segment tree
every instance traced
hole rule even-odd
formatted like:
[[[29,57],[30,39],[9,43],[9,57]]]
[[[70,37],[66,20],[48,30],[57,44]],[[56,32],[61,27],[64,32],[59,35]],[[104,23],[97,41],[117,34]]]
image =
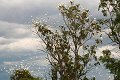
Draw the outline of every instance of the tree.
[[[103,50],[103,56],[100,57],[100,59],[104,64],[107,70],[108,68],[110,71],[110,73],[114,74],[114,80],[120,80],[120,69],[119,64],[120,66],[120,60],[118,59],[113,58],[112,59],[110,50]]]
[[[113,42],[117,43],[115,44],[119,46],[119,50],[120,48],[120,0],[100,0],[99,10],[102,10],[103,16],[104,16],[107,18],[100,20],[100,24],[105,25],[105,29],[110,29],[110,32],[108,33],[105,32],[112,41]]]
[[[33,26],[35,29],[38,36],[43,42],[45,46],[45,51],[48,55],[48,59],[51,66],[51,76],[52,80],[88,80],[88,79],[86,75],[93,67],[94,66],[98,64],[97,59],[96,55],[95,57],[97,45],[95,44],[99,44],[101,41],[98,39],[94,40],[93,37],[96,34],[100,32],[100,27],[96,21],[94,20],[90,20],[89,15],[89,11],[87,10],[80,10],[79,4],[74,4],[71,0],[69,6],[62,5],[58,7],[62,15],[64,22],[64,24],[58,27],[56,30],[52,29],[52,30],[45,24],[37,20],[33,21]],[[95,42],[89,45],[88,46],[88,42],[91,39]],[[90,61],[95,61],[95,63],[94,63]],[[93,80],[95,80],[95,78],[90,79]]]
[[[17,71],[16,69],[10,77],[10,80],[41,80],[43,79],[33,77],[28,70],[22,69],[18,69]]]
[[[104,19],[102,19],[99,21],[100,23],[101,24],[106,27],[103,28],[107,29],[110,29],[110,32],[108,33],[105,32],[114,44],[115,42],[118,47],[118,51],[116,52],[119,52],[120,48],[120,0],[100,0],[99,10],[100,9],[101,9],[104,17],[107,17]],[[104,64],[107,69],[109,69],[112,74],[114,74],[114,80],[120,80],[120,70],[119,66],[120,64],[120,60],[112,57],[111,55],[111,51],[107,49],[108,50],[104,50],[103,52],[103,56],[100,57],[100,59]]]

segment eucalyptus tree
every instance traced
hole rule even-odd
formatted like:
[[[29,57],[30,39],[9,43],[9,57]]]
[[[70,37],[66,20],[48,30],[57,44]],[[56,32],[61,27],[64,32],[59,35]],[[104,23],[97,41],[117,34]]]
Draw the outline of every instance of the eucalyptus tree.
[[[101,19],[100,22],[100,23],[106,27],[103,28],[108,29],[111,31],[109,33],[105,32],[111,40],[112,42],[116,43],[116,44],[119,48],[120,50],[120,0],[100,0],[99,9],[100,10],[102,11],[104,18],[105,19]]]
[[[109,33],[105,32],[110,39],[111,39],[112,43],[115,43],[118,48],[115,48],[119,50],[117,52],[119,55],[120,47],[120,0],[100,0],[99,9],[100,10],[102,11],[104,18],[105,19],[102,19],[98,22],[101,22],[99,23],[103,25],[104,29],[109,29],[110,31]],[[111,51],[112,50],[105,49],[107,50],[103,50],[103,56],[100,57],[100,59],[104,64],[106,68],[110,70],[110,73],[114,74],[114,80],[120,80],[120,69],[119,64],[120,66],[120,59],[118,58],[116,58],[110,55],[112,54]]]
[[[52,29],[48,27],[48,25],[38,20],[34,20],[33,22],[33,26],[35,29],[38,36],[43,42],[45,47],[45,51],[48,55],[48,60],[51,66],[51,79],[54,80],[88,80],[87,76],[86,75],[92,68],[98,64],[99,64],[97,60],[96,53],[97,44],[101,43],[102,42],[98,39],[94,39],[93,37],[99,33],[101,29],[97,22],[95,20],[91,20],[89,16],[89,10],[83,9],[80,8],[80,4],[75,4],[74,2],[70,1],[70,2],[67,6],[65,5],[61,5],[59,6],[59,10],[63,18],[64,23],[56,28],[57,29]],[[90,79],[93,80],[95,80],[95,77],[94,77]],[[91,42],[88,40],[90,40],[94,43],[90,44]]]

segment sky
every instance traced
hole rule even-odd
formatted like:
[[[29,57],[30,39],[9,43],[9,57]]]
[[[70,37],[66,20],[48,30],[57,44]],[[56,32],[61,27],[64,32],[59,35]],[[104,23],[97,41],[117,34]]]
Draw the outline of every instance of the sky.
[[[46,70],[44,69],[43,69],[48,63],[45,58],[46,54],[44,54],[38,50],[42,48],[40,39],[37,37],[33,31],[32,24],[32,19],[39,19],[46,22],[50,25],[54,26],[62,23],[62,19],[59,14],[58,5],[63,4],[65,4],[69,2],[69,0],[0,0],[0,80],[5,78],[5,76],[7,76],[6,80],[8,80],[8,78],[9,74],[6,74],[10,72],[9,69],[11,69],[12,71],[13,68],[22,67],[28,68],[34,71],[32,72],[38,75],[42,75],[37,73],[38,70],[33,69],[33,66],[39,68],[41,69],[39,70]],[[79,2],[81,7],[90,10],[90,15],[97,18],[101,17],[101,13],[100,12],[99,13],[97,8],[99,3],[99,0],[76,0],[76,2]],[[114,46],[106,45],[98,48],[99,54],[103,49],[108,48],[114,49]],[[106,37],[107,36],[103,37],[106,38]],[[42,76],[44,76],[43,74]],[[103,80],[105,80],[104,78]],[[56,23],[58,24],[55,24]]]

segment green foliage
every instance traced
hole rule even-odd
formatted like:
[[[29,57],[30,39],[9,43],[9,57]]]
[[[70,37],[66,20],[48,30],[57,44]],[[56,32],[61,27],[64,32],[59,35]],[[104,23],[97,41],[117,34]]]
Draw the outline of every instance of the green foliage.
[[[106,26],[104,27],[108,27],[103,29],[110,29],[110,32],[109,33],[105,32],[111,40],[112,42],[116,43],[119,47],[119,49],[117,50],[120,50],[120,0],[100,0],[99,10],[100,9],[101,9],[103,14],[106,18],[104,19],[102,19],[98,22],[101,22],[99,23]],[[120,70],[119,66],[120,64],[120,60],[118,59],[112,58],[111,56],[111,52],[108,50],[104,50],[103,52],[103,56],[100,57],[100,60],[104,63],[106,68],[110,70],[113,75],[114,73],[114,80],[120,80]],[[120,51],[116,51],[118,52]]]
[[[120,80],[120,69],[119,64],[120,66],[120,60],[119,59],[111,58],[111,52],[108,50],[104,50],[103,52],[103,56],[100,57],[100,59],[104,64],[106,68],[110,70],[113,75],[114,73],[114,80]]]
[[[48,59],[50,63],[51,67],[51,76],[52,80],[58,80],[56,79],[63,80],[88,80],[87,76],[86,78],[86,73],[87,73],[93,68],[91,67],[98,65],[96,64],[100,64],[97,61],[97,57],[95,56],[96,52],[96,47],[97,49],[96,43],[96,41],[98,45],[100,40],[94,40],[95,44],[88,45],[87,43],[92,37],[100,32],[101,28],[96,21],[92,20],[90,20],[89,15],[89,11],[87,10],[80,10],[80,4],[74,4],[74,2],[70,1],[70,5],[68,6],[63,5],[59,6],[59,9],[62,15],[64,22],[65,25],[62,25],[56,30],[51,29],[53,30],[48,29],[47,25],[42,23],[39,21],[33,21],[33,26],[36,30],[37,31],[37,35],[41,38],[45,45],[45,49],[48,54]],[[92,60],[95,60],[95,63],[91,63]],[[95,80],[95,78],[91,79],[94,80]]]
[[[100,0],[99,10],[100,9],[101,9],[103,14],[106,18],[101,20],[100,19],[100,24],[105,25],[106,25],[107,28],[105,29],[110,29],[110,33],[106,33],[111,40],[116,43],[119,47],[120,50],[120,0]]]
[[[28,70],[22,69],[18,69],[17,71],[16,69],[10,77],[10,80],[41,80],[43,79],[33,77]]]

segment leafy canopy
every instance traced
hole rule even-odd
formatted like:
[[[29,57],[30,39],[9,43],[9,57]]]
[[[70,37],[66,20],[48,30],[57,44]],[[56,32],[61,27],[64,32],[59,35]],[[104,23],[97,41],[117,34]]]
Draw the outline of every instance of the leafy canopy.
[[[48,59],[50,63],[51,67],[51,76],[52,80],[58,80],[56,79],[65,80],[80,80],[78,79],[84,80],[88,80],[87,76],[86,75],[92,68],[98,64],[97,58],[95,54],[96,54],[96,50],[97,46],[101,41],[98,39],[94,40],[93,37],[100,32],[101,28],[95,20],[91,20],[89,16],[89,11],[85,9],[80,9],[80,4],[74,4],[74,2],[70,1],[71,2],[67,5],[69,6],[61,5],[59,6],[59,10],[62,15],[64,22],[64,24],[59,26],[56,30],[52,29],[52,31],[46,24],[39,22],[41,21],[33,21],[33,27],[34,27],[39,38],[44,42],[45,46],[45,50],[48,55]],[[92,38],[94,43],[93,43],[90,45],[89,46],[88,41]],[[92,61],[95,61],[95,63],[90,62]],[[96,78],[90,78],[93,80]]]
[[[37,78],[32,76],[28,70],[24,69],[18,69],[17,71],[16,69],[10,77],[10,80],[41,80],[43,79]]]

